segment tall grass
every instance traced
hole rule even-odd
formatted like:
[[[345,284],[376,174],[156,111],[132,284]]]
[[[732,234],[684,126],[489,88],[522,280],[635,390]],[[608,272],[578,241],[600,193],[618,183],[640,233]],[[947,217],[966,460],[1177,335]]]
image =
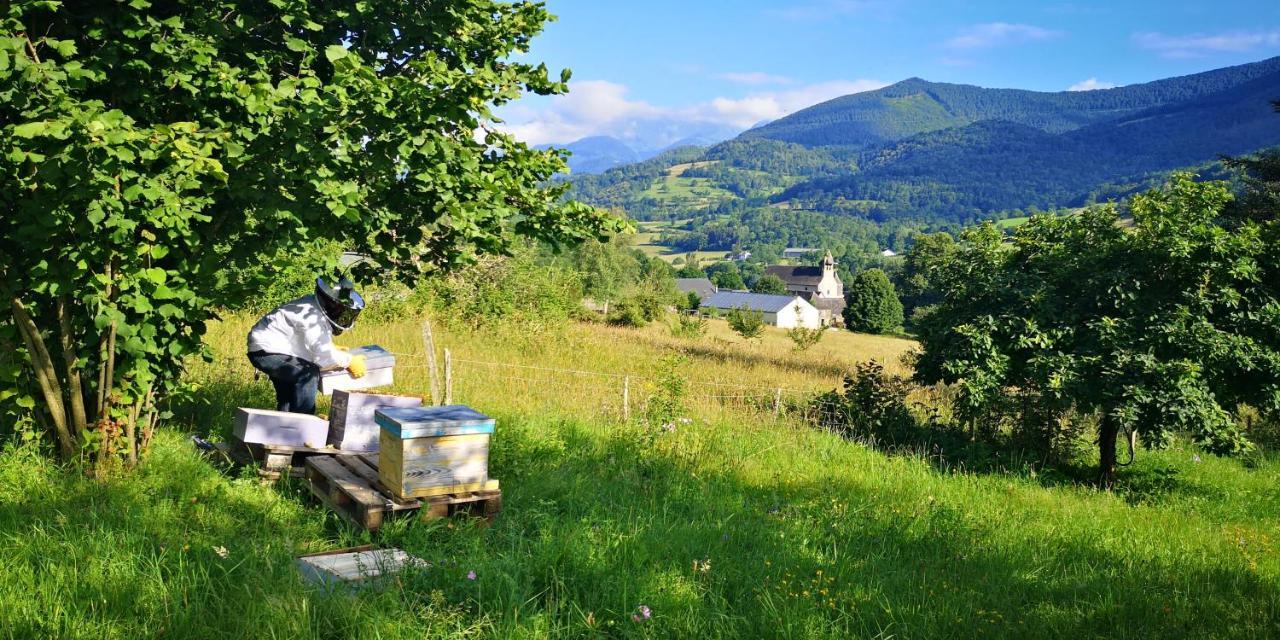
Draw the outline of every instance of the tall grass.
[[[586,325],[531,335],[510,327],[465,333],[437,325],[437,338],[457,359],[527,365],[526,384],[512,371],[458,361],[455,396],[498,419],[490,469],[503,482],[505,511],[488,530],[465,521],[392,523],[376,539],[345,524],[308,499],[296,483],[264,487],[249,478],[228,478],[194,455],[177,431],[223,434],[235,405],[269,406],[270,385],[253,379],[242,354],[244,318],[214,328],[215,363],[192,367],[191,398],[138,477],[99,483],[70,476],[21,448],[0,453],[0,637],[127,638],[150,636],[216,638],[624,637],[628,638],[1213,637],[1263,638],[1280,636],[1279,463],[1263,460],[1253,467],[1184,449],[1141,454],[1120,494],[1002,474],[942,473],[920,458],[885,455],[750,406],[701,404],[692,385],[690,421],[671,428],[617,420],[617,380],[546,370],[577,369],[633,375],[638,386],[660,378],[658,362],[678,348],[686,352],[685,374],[690,380],[806,391],[834,387],[842,366],[872,356],[894,363],[909,343],[842,334],[798,355],[783,334],[770,334],[759,344],[735,344],[720,326],[695,344],[670,337],[661,326],[639,331]],[[433,563],[374,589],[328,593],[301,583],[290,562],[295,554],[369,541],[398,546]],[[416,321],[363,326],[347,343],[377,343],[404,354],[422,353]],[[427,377],[405,357],[396,390],[422,393]]]

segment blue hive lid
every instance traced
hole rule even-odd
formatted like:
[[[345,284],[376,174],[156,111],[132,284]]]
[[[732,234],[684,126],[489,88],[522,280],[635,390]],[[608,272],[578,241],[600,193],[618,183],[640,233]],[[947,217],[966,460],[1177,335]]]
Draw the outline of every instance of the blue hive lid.
[[[398,408],[385,407],[375,411],[375,420],[381,428],[401,437],[416,437],[484,433],[492,433],[495,420],[464,405],[449,405],[445,406]]]

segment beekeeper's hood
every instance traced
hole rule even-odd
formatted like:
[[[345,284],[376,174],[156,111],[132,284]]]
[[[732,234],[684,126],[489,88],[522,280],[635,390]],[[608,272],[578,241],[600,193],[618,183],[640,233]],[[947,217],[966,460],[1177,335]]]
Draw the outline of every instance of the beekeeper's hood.
[[[336,289],[328,285],[323,278],[317,278],[315,294],[318,302],[328,320],[332,326],[335,335],[339,335],[343,332],[351,328],[358,316],[365,307],[365,302],[349,279],[343,277],[338,280]]]

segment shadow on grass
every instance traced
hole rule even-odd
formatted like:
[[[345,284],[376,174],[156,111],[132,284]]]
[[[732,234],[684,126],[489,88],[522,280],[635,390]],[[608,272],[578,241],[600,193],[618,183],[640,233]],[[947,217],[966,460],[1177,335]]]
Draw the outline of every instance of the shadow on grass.
[[[164,438],[141,476],[102,484],[54,474],[45,489],[0,504],[0,535],[10,542],[0,574],[9,611],[0,615],[14,637],[402,637],[445,636],[471,629],[493,636],[754,637],[1264,637],[1277,631],[1278,586],[1240,563],[1182,547],[1147,548],[1109,542],[1124,533],[1126,522],[1088,524],[1049,536],[1020,535],[1005,522],[984,520],[985,505],[921,497],[889,478],[841,473],[796,479],[784,468],[762,481],[748,481],[733,463],[701,460],[705,447],[623,426],[611,435],[574,421],[501,415],[491,468],[504,483],[505,511],[489,530],[449,523],[397,522],[380,539],[432,562],[432,569],[407,574],[384,590],[334,596],[305,589],[291,564],[296,552],[357,542],[358,534],[339,524],[337,537],[324,525],[322,508],[249,482],[227,483],[172,435]],[[648,606],[653,618],[634,620]]]
[[[652,434],[637,427],[602,427],[553,416],[500,415],[490,469],[503,482],[505,510],[491,529],[480,529],[461,522],[396,521],[375,539],[429,560],[432,569],[407,573],[384,590],[334,596],[305,588],[292,567],[295,554],[359,543],[369,539],[325,512],[297,485],[268,486],[229,481],[191,453],[185,441],[166,433],[141,476],[102,484],[54,473],[18,498],[0,500],[0,536],[11,542],[0,553],[0,625],[11,637],[438,637],[475,632],[487,636],[752,638],[873,637],[1269,637],[1280,633],[1280,592],[1271,563],[1263,574],[1237,557],[1221,557],[1192,530],[1168,532],[1167,546],[1131,544],[1128,520],[1071,523],[1022,534],[1017,528],[1052,514],[1038,498],[1010,494],[999,510],[986,503],[992,491],[934,499],[905,475],[879,476],[910,461],[877,462],[874,470],[799,472],[780,466],[770,475],[748,475],[732,453],[734,436],[720,432],[701,444],[690,434]],[[270,406],[268,383],[227,376],[204,384],[174,408],[178,422],[203,435],[226,436],[236,406]],[[996,483],[996,478],[970,477],[966,484]],[[1163,478],[1152,478],[1153,490],[1165,491]],[[1016,523],[990,518],[1015,513]]]

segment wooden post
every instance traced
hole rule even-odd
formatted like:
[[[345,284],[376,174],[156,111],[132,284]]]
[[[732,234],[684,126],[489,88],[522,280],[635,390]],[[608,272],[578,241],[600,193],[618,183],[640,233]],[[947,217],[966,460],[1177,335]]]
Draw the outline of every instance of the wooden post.
[[[774,412],[775,416],[779,416],[781,411],[782,389],[777,387],[775,394],[774,403]]]
[[[429,320],[424,320],[422,329],[424,350],[427,358],[427,364],[429,372],[431,401],[433,406],[438,406],[441,404],[440,389],[436,359],[436,352],[432,334],[431,324]]]
[[[623,379],[623,396],[622,400],[624,421],[630,421],[629,390],[629,375]]]
[[[444,392],[444,405],[453,405],[453,383],[451,350],[448,348],[444,348],[444,379],[445,383]]]

